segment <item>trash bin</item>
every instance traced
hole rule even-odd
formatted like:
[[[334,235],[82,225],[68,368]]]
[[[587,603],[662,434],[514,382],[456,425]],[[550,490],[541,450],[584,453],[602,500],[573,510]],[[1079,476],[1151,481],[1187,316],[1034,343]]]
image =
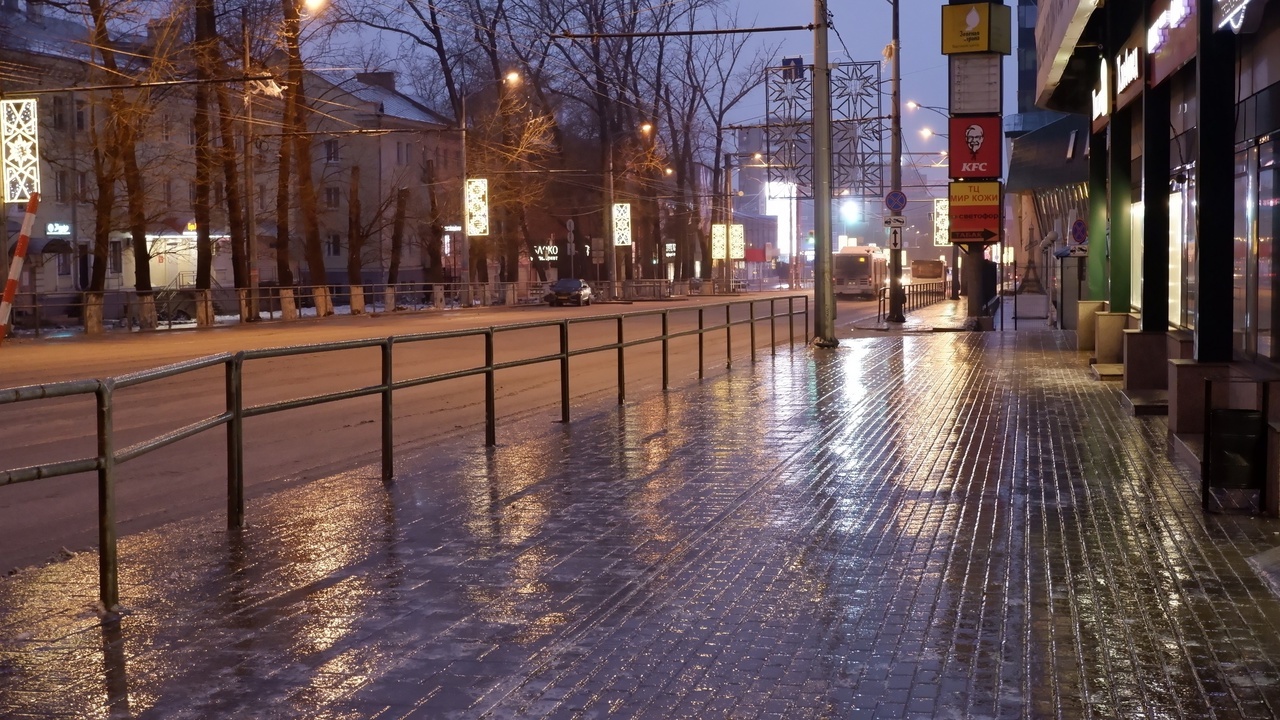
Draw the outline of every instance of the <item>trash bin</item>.
[[[1215,409],[1209,411],[1205,436],[1204,461],[1202,472],[1203,502],[1207,508],[1211,489],[1262,491],[1265,479],[1266,457],[1266,428],[1263,412],[1256,410],[1234,409]]]

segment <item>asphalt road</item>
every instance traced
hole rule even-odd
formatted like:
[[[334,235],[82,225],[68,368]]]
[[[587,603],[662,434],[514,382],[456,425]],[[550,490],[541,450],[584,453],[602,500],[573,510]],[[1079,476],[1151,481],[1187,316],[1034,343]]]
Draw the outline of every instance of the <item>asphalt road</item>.
[[[671,332],[697,328],[698,307],[751,298],[757,316],[768,316],[768,293],[748,296],[566,308],[527,307],[346,317],[198,330],[10,341],[0,347],[0,388],[119,375],[224,352],[570,319],[570,347],[576,350],[612,343],[617,337],[617,320],[592,321],[588,318],[669,308]],[[334,475],[379,462],[380,402],[372,396],[282,412],[245,421],[246,502],[288,485]],[[119,467],[116,505],[119,534],[124,535],[225,507],[226,432],[218,428],[132,460]],[[88,473],[0,487],[0,571],[55,560],[61,551],[91,548],[97,543],[97,475]],[[95,455],[95,426],[93,396],[0,405],[0,470]],[[115,397],[116,448],[123,448],[222,412],[225,406],[225,372],[218,366],[118,391]],[[280,401],[373,385],[380,381],[379,350],[366,348],[247,361],[244,370],[245,406]],[[477,375],[404,390],[394,396],[396,457],[421,459],[436,438],[462,435],[484,443],[484,379]],[[496,374],[497,442],[524,423],[554,423],[560,420],[559,367],[555,362],[502,370]],[[473,336],[395,345],[396,381],[483,366],[483,337]],[[570,362],[571,413],[579,418],[618,399],[617,351],[601,351],[574,357]],[[497,363],[558,353],[558,330],[546,326],[497,333],[494,348]],[[632,398],[661,391],[661,343],[653,342],[625,350],[625,393]],[[750,362],[750,330],[746,323],[733,326],[731,352],[723,330],[707,333],[702,351],[705,374],[724,373],[730,352],[735,363]],[[698,377],[698,340],[691,336],[670,341],[671,388],[675,391]],[[874,302],[838,302],[838,336],[858,335],[851,326],[875,316]],[[661,334],[659,315],[626,319],[623,338],[630,341]],[[770,337],[768,321],[756,321],[756,354],[766,356]],[[703,310],[706,327],[725,322],[723,308]],[[784,318],[774,326],[778,343],[787,343],[789,331]],[[733,308],[734,322],[748,319],[746,302]],[[796,341],[809,339],[797,317]]]

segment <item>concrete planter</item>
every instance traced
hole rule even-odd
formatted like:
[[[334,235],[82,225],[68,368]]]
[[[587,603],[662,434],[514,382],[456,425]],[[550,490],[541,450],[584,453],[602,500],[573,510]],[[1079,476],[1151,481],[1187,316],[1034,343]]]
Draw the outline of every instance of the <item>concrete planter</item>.
[[[1095,349],[1096,337],[1096,313],[1106,311],[1107,305],[1105,301],[1083,300],[1077,302],[1077,350],[1084,351],[1091,351]]]

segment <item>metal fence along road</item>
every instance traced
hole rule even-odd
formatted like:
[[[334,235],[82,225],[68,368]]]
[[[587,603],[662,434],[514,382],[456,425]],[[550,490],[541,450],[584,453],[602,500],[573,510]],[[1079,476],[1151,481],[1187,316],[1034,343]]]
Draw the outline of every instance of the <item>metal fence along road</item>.
[[[93,456],[0,470],[0,486],[96,471],[98,483],[98,530],[100,597],[103,609],[110,614],[119,604],[116,544],[115,475],[118,466],[166,446],[223,426],[226,431],[227,518],[229,526],[240,527],[244,522],[244,420],[251,418],[339,401],[372,396],[380,397],[381,468],[384,481],[394,476],[394,392],[464,377],[484,376],[486,446],[497,444],[497,423],[495,377],[499,371],[536,364],[559,364],[560,421],[570,422],[570,358],[597,353],[616,353],[617,403],[626,401],[626,348],[661,343],[663,391],[670,387],[670,341],[696,335],[698,347],[698,378],[702,377],[706,361],[705,334],[724,331],[726,365],[733,364],[733,327],[747,325],[751,361],[756,359],[758,326],[767,322],[770,352],[777,352],[779,325],[784,318],[787,343],[795,345],[797,316],[801,317],[801,341],[805,342],[810,320],[808,296],[796,295],[699,306],[496,326],[223,353],[118,376],[0,389],[0,406],[79,396],[94,396],[96,407],[96,451]],[[117,391],[218,366],[225,367],[225,410],[122,448],[116,448],[112,401]],[[340,352],[366,348],[378,348],[381,360],[380,383],[248,406],[244,403],[245,374],[250,363],[266,359]],[[396,380],[395,347],[466,337],[483,337],[483,362],[462,369]],[[558,352],[503,362],[495,361],[495,339],[503,334],[541,329],[558,334]],[[609,322],[616,327],[616,340],[579,348],[570,347],[570,325]],[[660,317],[661,334],[627,340],[624,330],[627,320]],[[696,328],[672,331],[671,315],[696,315]],[[768,315],[756,316],[757,305],[768,304]]]

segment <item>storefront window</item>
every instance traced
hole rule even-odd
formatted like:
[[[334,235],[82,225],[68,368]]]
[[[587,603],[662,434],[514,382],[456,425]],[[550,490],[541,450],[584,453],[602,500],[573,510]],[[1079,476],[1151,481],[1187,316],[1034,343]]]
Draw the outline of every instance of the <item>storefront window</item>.
[[[1182,262],[1184,229],[1183,225],[1184,203],[1182,189],[1175,186],[1169,197],[1169,230],[1167,244],[1168,254],[1168,309],[1170,322],[1176,327],[1185,327],[1187,323],[1183,308],[1183,266]]]
[[[1274,239],[1280,229],[1280,213],[1275,209],[1280,200],[1280,149],[1274,140],[1260,146],[1259,158],[1257,228],[1258,246],[1258,355],[1265,358],[1277,359],[1277,344],[1274,337],[1273,320],[1277,313],[1275,285],[1276,281],[1273,259]]]
[[[1253,253],[1251,228],[1254,204],[1252,200],[1249,166],[1255,151],[1251,149],[1235,154],[1235,195],[1237,202],[1234,216],[1232,282],[1233,348],[1239,353],[1250,355],[1253,351],[1250,305],[1253,294]]]
[[[1194,239],[1197,217],[1195,199],[1197,179],[1193,168],[1186,172],[1187,178],[1181,191],[1182,203],[1181,227],[1183,231],[1180,239],[1184,282],[1182,290],[1182,325],[1188,329],[1196,329],[1195,319],[1198,305],[1198,283],[1196,245]]]
[[[1131,248],[1130,267],[1130,306],[1136,310],[1141,310],[1142,306],[1144,236],[1144,202],[1135,202],[1130,207],[1130,244]]]

